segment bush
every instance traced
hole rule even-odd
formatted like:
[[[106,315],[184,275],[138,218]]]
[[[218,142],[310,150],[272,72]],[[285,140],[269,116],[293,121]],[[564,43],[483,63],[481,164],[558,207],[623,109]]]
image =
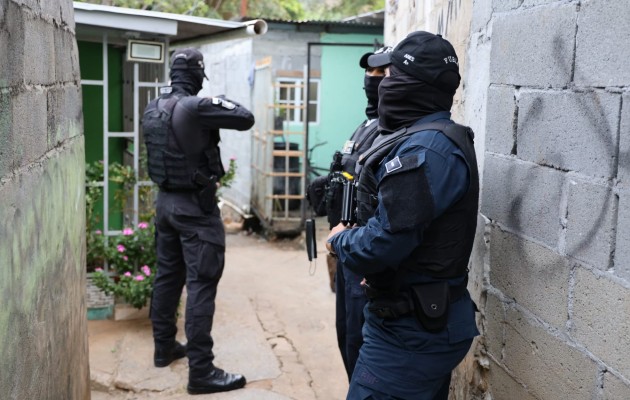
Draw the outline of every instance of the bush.
[[[107,294],[113,294],[127,303],[137,308],[141,308],[147,304],[151,296],[156,264],[156,254],[154,240],[154,228],[146,222],[139,222],[137,229],[125,228],[122,234],[114,236],[106,237],[97,231],[92,234],[92,239],[93,246],[88,248],[89,259],[95,260],[101,258],[109,264],[110,273],[105,272],[102,267],[96,267],[92,276],[94,284]]]

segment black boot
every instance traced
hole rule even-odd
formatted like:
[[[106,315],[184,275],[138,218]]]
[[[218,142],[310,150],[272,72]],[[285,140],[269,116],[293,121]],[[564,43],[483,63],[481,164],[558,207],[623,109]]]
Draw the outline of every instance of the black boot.
[[[209,373],[200,376],[196,374],[190,373],[187,389],[188,393],[192,395],[200,394],[204,394],[234,390],[244,387],[246,383],[245,377],[239,374],[235,374],[227,373],[221,369],[214,367]]]
[[[186,356],[186,347],[177,341],[176,340],[174,346],[169,348],[160,347],[156,346],[154,353],[154,363],[155,367],[165,367],[169,365],[174,361],[178,359],[182,358]]]

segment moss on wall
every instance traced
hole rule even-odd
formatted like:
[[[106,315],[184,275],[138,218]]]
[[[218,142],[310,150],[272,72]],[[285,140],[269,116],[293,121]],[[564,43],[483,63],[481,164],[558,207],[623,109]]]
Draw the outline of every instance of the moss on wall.
[[[77,136],[79,126],[72,126],[70,136],[75,137],[40,160],[15,174],[0,185],[1,208],[0,219],[3,223],[0,228],[0,293],[0,353],[3,369],[0,379],[0,393],[16,399],[81,399],[89,397],[89,375],[87,362],[86,311],[84,296],[85,287],[84,182],[84,148],[82,136]]]

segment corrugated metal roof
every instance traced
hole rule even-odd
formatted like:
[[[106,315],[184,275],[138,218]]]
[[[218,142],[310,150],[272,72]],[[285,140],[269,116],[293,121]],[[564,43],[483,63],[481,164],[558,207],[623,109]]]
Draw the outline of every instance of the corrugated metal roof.
[[[75,21],[78,27],[82,26],[96,27],[143,33],[149,35],[163,36],[170,37],[171,42],[193,39],[235,29],[247,28],[242,22],[221,20],[185,15],[101,5],[78,2],[73,2],[75,15]]]

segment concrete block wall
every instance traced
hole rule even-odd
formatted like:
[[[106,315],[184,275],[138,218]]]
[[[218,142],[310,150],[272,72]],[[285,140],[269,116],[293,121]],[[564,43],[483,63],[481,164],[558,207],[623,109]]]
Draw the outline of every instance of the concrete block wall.
[[[482,195],[478,232],[471,259],[470,290],[481,309],[478,322],[482,334],[468,358],[455,370],[450,399],[546,400],[567,399],[630,399],[630,321],[630,71],[626,61],[630,56],[630,3],[625,0],[476,0],[470,3],[436,0],[394,0],[386,2],[385,42],[394,45],[412,31],[420,29],[442,34],[453,43],[458,53],[463,80],[453,108],[455,119],[474,128],[482,185]]]
[[[630,237],[630,95],[630,72],[625,61],[630,55],[630,3],[624,0],[588,0],[584,1],[520,0],[476,2],[470,37],[484,37],[484,53],[489,45],[489,80],[487,89],[484,165],[481,213],[488,221],[481,323],[483,334],[479,355],[486,398],[501,399],[630,399]],[[469,57],[478,51],[469,47]]]
[[[71,0],[0,0],[0,222],[0,356],[0,399],[90,399],[85,296],[85,252],[84,155],[78,56],[75,38],[73,7]]]

